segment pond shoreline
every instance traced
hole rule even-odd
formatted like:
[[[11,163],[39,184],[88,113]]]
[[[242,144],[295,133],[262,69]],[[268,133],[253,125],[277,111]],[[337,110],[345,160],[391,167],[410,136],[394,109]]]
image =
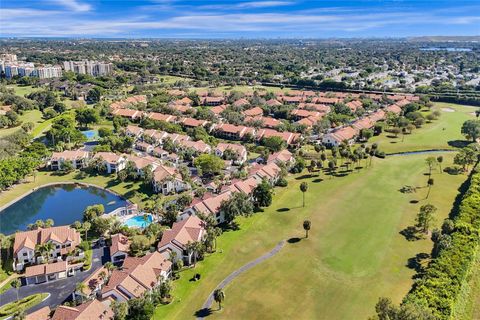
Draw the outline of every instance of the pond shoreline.
[[[94,184],[81,182],[74,182],[68,181],[70,182],[54,182],[48,183],[32,189],[20,196],[12,200],[6,204],[0,207],[0,212],[6,209],[12,205],[38,190],[46,187],[50,187],[58,185],[74,185],[86,187],[92,187],[100,189],[110,193],[119,197],[123,200],[129,204],[132,204],[132,202],[124,197],[124,196],[114,191]]]
[[[389,156],[402,156],[420,154],[438,153],[441,152],[458,152],[458,150],[454,149],[430,149],[426,150],[423,150],[409,151],[390,153],[386,154],[387,158]]]

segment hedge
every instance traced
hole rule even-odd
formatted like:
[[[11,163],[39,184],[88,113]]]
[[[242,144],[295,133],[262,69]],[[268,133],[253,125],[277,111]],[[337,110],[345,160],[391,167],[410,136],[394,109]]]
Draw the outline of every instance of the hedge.
[[[34,294],[13,302],[6,304],[0,308],[0,319],[3,319],[12,315],[21,310],[27,310],[40,303],[49,295],[46,293],[40,293],[38,294]]]
[[[419,275],[411,290],[404,299],[404,303],[415,303],[427,307],[432,313],[436,317],[440,319],[449,319],[454,309],[464,283],[474,264],[475,258],[480,245],[480,172],[472,174],[469,187],[461,201],[457,215],[452,218],[454,222],[454,228],[449,235],[451,240],[449,245],[441,248],[436,259],[431,261],[424,273]]]

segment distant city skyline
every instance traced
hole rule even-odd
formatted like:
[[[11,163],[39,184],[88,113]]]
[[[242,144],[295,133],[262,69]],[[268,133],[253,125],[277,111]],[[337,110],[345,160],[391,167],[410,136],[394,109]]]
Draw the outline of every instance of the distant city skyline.
[[[3,0],[0,6],[0,37],[74,37],[97,38],[293,38],[351,38],[433,36],[469,36],[480,35],[480,4],[476,1],[418,1],[410,0],[378,1],[346,1],[266,0],[252,1],[199,0],[195,1],[167,0],[106,1],[98,0],[29,0],[25,1]]]

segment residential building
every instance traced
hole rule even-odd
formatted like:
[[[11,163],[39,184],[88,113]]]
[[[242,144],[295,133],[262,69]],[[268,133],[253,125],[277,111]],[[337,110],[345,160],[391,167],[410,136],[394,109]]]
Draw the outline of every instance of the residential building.
[[[349,144],[353,143],[355,138],[358,134],[358,130],[354,129],[353,127],[347,126],[348,127],[343,127],[331,132],[324,135],[322,139],[322,143],[328,146],[338,146],[343,143],[345,142]]]
[[[66,161],[70,161],[75,169],[83,168],[87,166],[89,158],[89,152],[84,150],[66,150],[62,152],[53,152],[48,164],[51,170],[62,170],[62,164]]]
[[[60,261],[51,263],[35,265],[31,266],[25,268],[25,272],[22,276],[24,279],[24,284],[28,285],[44,283],[66,278],[68,276],[72,276],[82,268],[83,263],[69,265],[68,261]]]
[[[54,249],[49,255],[48,260],[56,259],[74,251],[81,241],[80,233],[74,229],[67,226],[58,226],[60,227],[41,228],[34,230],[15,233],[14,247],[13,247],[15,262],[15,270],[22,270],[25,264],[34,264],[44,259],[40,257],[37,259],[35,254],[35,250],[38,245],[43,245],[48,242],[53,243]]]
[[[111,236],[111,245],[109,248],[111,260],[112,263],[122,263],[128,255],[130,244],[128,237],[120,233]]]
[[[201,219],[196,216],[189,216],[189,217],[173,224],[171,229],[165,230],[163,233],[161,241],[158,243],[157,250],[162,253],[167,254],[175,251],[177,259],[181,259],[187,265],[191,265],[195,253],[187,248],[189,243],[199,242],[203,241],[206,234],[206,225]]]
[[[102,164],[105,168],[107,173],[111,174],[112,173],[117,173],[122,170],[125,169],[127,161],[126,157],[122,155],[118,155],[112,152],[98,152],[95,156],[94,158],[99,158],[102,162]]]
[[[114,313],[110,307],[111,302],[110,298],[102,301],[95,299],[92,300],[84,303],[74,307],[72,307],[61,305],[57,307],[53,316],[50,320],[114,320]]]
[[[124,262],[122,268],[113,271],[107,283],[102,289],[101,294],[103,299],[110,297],[118,301],[127,301],[133,298],[137,298],[157,287],[160,283],[168,278],[171,272],[171,268],[172,264],[169,260],[169,255],[165,253],[156,252],[141,257],[127,257]]]
[[[80,61],[65,61],[63,65],[65,70],[65,71],[69,71],[80,74],[88,74],[92,76],[102,76],[107,75],[113,73],[113,63],[107,63],[85,60]]]
[[[173,193],[178,193],[190,189],[190,185],[183,180],[179,172],[175,167],[171,167],[160,165],[154,170],[153,183],[153,188],[156,193],[161,193],[167,195]]]
[[[241,164],[247,161],[247,151],[245,147],[243,145],[230,143],[218,143],[216,147],[215,148],[215,155],[216,155],[223,158],[225,154],[225,151],[230,150],[231,152],[232,153],[237,155],[237,156],[230,160],[233,160],[235,164]]]

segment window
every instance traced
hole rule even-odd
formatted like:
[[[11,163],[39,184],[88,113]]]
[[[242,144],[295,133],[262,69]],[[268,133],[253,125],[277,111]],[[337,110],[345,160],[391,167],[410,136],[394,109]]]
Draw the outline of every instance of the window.
[[[56,249],[60,249],[61,247],[61,245],[56,245]]]
[[[28,256],[28,254],[29,253],[25,252],[24,251],[23,256]]]

